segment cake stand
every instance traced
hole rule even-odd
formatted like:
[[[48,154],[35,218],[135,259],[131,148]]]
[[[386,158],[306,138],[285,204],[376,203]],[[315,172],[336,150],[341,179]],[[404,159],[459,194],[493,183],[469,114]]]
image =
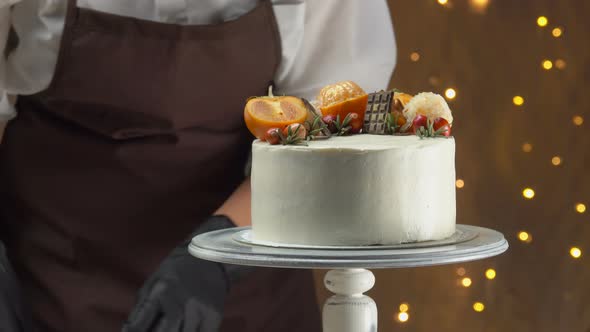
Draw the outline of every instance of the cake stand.
[[[247,227],[226,229],[202,234],[194,238],[188,248],[192,255],[201,259],[230,264],[266,267],[312,269],[330,269],[323,280],[326,288],[335,294],[326,301],[323,308],[323,332],[377,332],[377,307],[372,298],[362,294],[374,287],[375,279],[373,273],[366,269],[415,267],[448,264],[482,259],[501,254],[508,249],[508,244],[503,235],[496,231],[480,227],[464,225],[458,225],[455,234],[445,240],[387,246],[334,247],[326,246],[292,246],[281,244],[256,242],[251,235],[251,229]]]

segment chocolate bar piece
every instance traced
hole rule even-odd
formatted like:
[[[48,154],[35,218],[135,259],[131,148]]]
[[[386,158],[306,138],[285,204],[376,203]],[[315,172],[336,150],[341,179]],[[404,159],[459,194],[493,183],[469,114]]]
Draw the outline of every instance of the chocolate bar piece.
[[[394,93],[393,91],[381,91],[369,94],[368,99],[367,107],[364,120],[363,132],[371,134],[385,134],[386,126],[386,119],[391,110],[391,105]]]

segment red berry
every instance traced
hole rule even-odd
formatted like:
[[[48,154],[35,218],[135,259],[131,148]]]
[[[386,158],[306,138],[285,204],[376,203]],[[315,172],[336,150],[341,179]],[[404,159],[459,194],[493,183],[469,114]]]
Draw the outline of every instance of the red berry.
[[[350,112],[352,113],[349,113],[350,118],[351,134],[357,134],[361,132],[363,125],[363,119],[360,118],[359,114],[355,112]]]
[[[427,117],[423,115],[416,115],[413,120],[411,129],[412,133],[416,133],[417,130],[421,127],[427,127]]]
[[[443,118],[439,117],[438,117],[434,120],[433,124],[433,128],[436,132],[437,131],[441,128],[445,127],[440,134],[444,136],[449,137],[451,134],[451,128],[447,120]]]
[[[279,144],[280,142],[279,129],[277,128],[270,128],[266,133],[264,138],[269,144],[274,145]]]
[[[337,132],[337,128],[335,124],[336,118],[335,116],[331,115],[327,115],[323,117],[322,120],[327,126],[328,130],[332,133],[336,133]]]
[[[286,138],[289,134],[289,127],[291,131],[291,134],[295,137],[299,138],[304,139],[306,138],[307,132],[305,128],[302,124],[296,123],[288,125],[283,128],[283,136]]]

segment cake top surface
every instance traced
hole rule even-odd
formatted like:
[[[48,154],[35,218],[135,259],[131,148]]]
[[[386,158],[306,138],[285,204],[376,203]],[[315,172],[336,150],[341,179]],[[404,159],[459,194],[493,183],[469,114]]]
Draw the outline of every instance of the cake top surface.
[[[329,139],[308,141],[306,145],[271,145],[266,142],[259,140],[254,141],[253,145],[258,148],[263,148],[281,150],[343,150],[366,151],[374,151],[403,148],[418,148],[440,144],[444,144],[455,143],[452,137],[446,138],[422,139],[415,135],[400,136],[380,135],[362,134],[364,135],[357,135],[333,137]]]

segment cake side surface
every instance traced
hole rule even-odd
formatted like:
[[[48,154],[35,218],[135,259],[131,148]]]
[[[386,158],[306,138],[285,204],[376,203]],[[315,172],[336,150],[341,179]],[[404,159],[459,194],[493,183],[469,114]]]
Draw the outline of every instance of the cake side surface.
[[[416,136],[389,136],[364,134],[309,142],[308,146],[292,146],[272,145],[259,141],[253,142],[252,177],[252,219],[253,235],[256,240],[307,245],[358,245],[391,244],[442,239],[454,234],[456,213],[455,196],[455,143],[453,138],[422,139]]]

